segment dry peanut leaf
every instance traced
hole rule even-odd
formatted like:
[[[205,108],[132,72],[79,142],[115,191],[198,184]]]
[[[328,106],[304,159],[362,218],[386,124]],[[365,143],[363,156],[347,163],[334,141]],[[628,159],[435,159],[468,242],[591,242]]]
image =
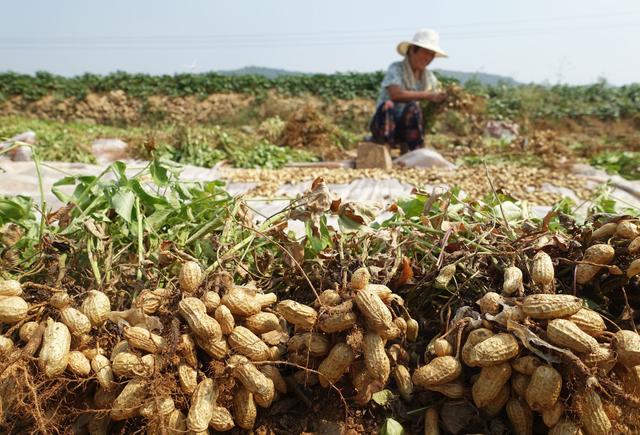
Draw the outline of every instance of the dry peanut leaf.
[[[284,262],[289,266],[295,267],[303,262],[304,258],[304,245],[298,242],[291,242],[286,244],[287,255],[284,255],[283,258]]]
[[[443,221],[440,226],[443,231],[447,231],[451,230],[453,233],[457,233],[462,231],[465,229],[465,225],[463,222],[459,222]]]
[[[87,230],[93,235],[97,238],[101,240],[105,240],[109,237],[105,235],[101,227],[96,226],[94,220],[90,218],[84,221],[84,225]]]
[[[471,430],[477,433],[477,429],[483,426],[482,419],[481,419],[477,410],[472,404],[466,401],[447,401],[442,406],[440,412],[440,416],[442,423],[444,429],[451,433],[456,434],[471,433],[467,430]]]
[[[339,212],[340,216],[350,219],[362,225],[369,225],[381,211],[379,208],[355,202],[348,202],[340,205]]]
[[[399,277],[396,283],[397,286],[401,286],[406,284],[412,280],[414,275],[411,266],[410,260],[405,256],[403,256],[402,261],[402,269]]]
[[[400,423],[395,420],[391,418],[387,418],[380,431],[380,435],[405,435],[404,429]]]
[[[572,352],[565,349],[559,348],[547,342],[539,337],[525,326],[511,320],[507,320],[507,329],[513,333],[523,344],[528,350],[550,363],[558,363],[563,360],[558,357],[542,351],[535,346],[543,347],[550,350],[566,355],[573,360],[577,357]]]
[[[376,403],[382,406],[386,406],[389,402],[394,396],[394,395],[390,390],[386,389],[380,391],[373,394],[372,396],[372,400]]]

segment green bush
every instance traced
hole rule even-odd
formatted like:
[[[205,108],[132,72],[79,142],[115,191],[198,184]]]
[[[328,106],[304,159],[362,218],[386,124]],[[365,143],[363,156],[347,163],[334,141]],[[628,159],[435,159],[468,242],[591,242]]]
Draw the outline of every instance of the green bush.
[[[616,173],[625,178],[635,180],[640,179],[640,152],[620,151],[607,151],[592,157],[591,162],[592,165],[603,169],[610,173]]]

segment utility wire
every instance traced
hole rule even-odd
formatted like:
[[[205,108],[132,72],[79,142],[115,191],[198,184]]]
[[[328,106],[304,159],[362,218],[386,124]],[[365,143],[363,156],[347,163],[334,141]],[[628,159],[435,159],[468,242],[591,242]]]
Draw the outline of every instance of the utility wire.
[[[291,37],[302,38],[311,40],[318,39],[326,41],[326,39],[355,38],[367,39],[373,37],[405,37],[416,29],[412,27],[365,30],[360,31],[356,30],[313,32],[264,33],[250,34],[179,35],[170,36],[164,35],[147,36],[143,35],[85,36],[10,36],[0,37],[0,43],[33,44],[45,44],[80,43],[84,44],[105,43],[154,42],[163,43],[176,43],[180,41],[200,42],[209,41],[235,41],[286,40]],[[456,36],[460,31],[447,31],[447,29],[461,29],[462,33],[474,35],[486,31],[501,31],[510,29],[496,29],[496,26],[512,26],[522,24],[543,24],[534,28],[545,29],[549,24],[567,21],[574,24],[583,19],[596,19],[598,25],[602,25],[602,19],[615,17],[632,18],[640,15],[640,11],[634,12],[621,12],[561,17],[548,17],[536,19],[530,19],[499,21],[436,26],[444,35]],[[474,25],[487,28],[473,29]]]
[[[224,49],[261,47],[305,47],[326,46],[381,45],[403,38],[399,35],[395,37],[384,36],[366,37],[357,36],[344,38],[304,39],[274,39],[262,38],[253,40],[207,41],[172,41],[160,42],[94,43],[82,41],[65,43],[48,43],[38,42],[17,44],[0,41],[0,50],[68,50],[72,51],[95,50],[175,50],[198,49]],[[488,30],[484,32],[469,32],[446,34],[444,40],[451,41],[473,39],[498,38],[529,36],[536,36],[545,37],[565,33],[574,33],[581,30],[588,30],[594,33],[600,33],[632,27],[637,27],[637,23],[627,22],[602,24],[596,29],[586,25],[574,26],[527,28],[513,29],[500,31]]]

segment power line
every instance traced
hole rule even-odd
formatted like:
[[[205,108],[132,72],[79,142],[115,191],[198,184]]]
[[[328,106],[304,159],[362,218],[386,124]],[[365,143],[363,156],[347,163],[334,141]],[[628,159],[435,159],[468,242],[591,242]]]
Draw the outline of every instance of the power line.
[[[43,43],[47,44],[64,43],[128,43],[132,41],[139,42],[164,42],[189,41],[193,42],[216,40],[224,41],[229,40],[251,40],[269,38],[276,39],[292,37],[312,39],[332,37],[336,38],[353,37],[365,38],[378,36],[405,37],[416,29],[412,27],[403,27],[401,28],[377,29],[360,31],[356,30],[311,32],[298,32],[239,34],[187,35],[178,35],[170,36],[166,35],[140,36],[131,35],[97,36],[10,36],[0,37],[0,42],[9,43]],[[511,26],[521,24],[531,24],[540,23],[546,25],[550,23],[557,23],[568,21],[575,23],[579,20],[588,19],[596,19],[600,25],[603,18],[621,17],[628,18],[640,13],[638,10],[630,12],[618,12],[560,17],[548,17],[536,19],[528,19],[472,23],[436,26],[441,31],[448,29],[464,29],[465,31],[474,26],[490,26],[492,30],[497,30],[494,26]],[[484,29],[471,29],[471,31],[481,31]],[[457,33],[454,31],[442,33]],[[398,32],[402,32],[401,36]]]
[[[80,42],[76,43],[52,44],[31,43],[27,44],[8,44],[0,41],[0,50],[75,50],[79,51],[88,50],[120,51],[141,50],[181,50],[188,49],[255,48],[269,47],[273,48],[282,47],[302,47],[360,45],[378,45],[390,43],[390,38],[377,36],[366,38],[357,37],[317,40],[307,40],[303,39],[293,40],[285,40],[281,39],[273,40],[259,40],[217,41],[213,42],[201,41],[186,42],[174,41],[159,43],[144,44],[138,43],[116,44],[111,43],[93,44]],[[502,31],[470,32],[447,35],[446,40],[450,41],[472,39],[497,38],[539,35],[544,36],[561,33],[574,32],[585,29],[594,32],[602,32],[631,27],[636,27],[636,23],[611,23],[607,26],[601,25],[598,29],[582,26],[565,26],[557,28],[525,28]],[[399,35],[396,40],[402,39]]]

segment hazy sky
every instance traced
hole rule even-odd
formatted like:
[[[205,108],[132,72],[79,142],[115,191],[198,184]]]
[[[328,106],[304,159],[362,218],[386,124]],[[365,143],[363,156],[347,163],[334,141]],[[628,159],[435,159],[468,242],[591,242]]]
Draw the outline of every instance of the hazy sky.
[[[114,0],[103,1],[71,0],[3,0],[0,30],[0,70],[32,73],[40,69],[69,76],[87,72],[102,74],[119,70],[150,73],[201,72],[253,65],[309,72],[368,71],[386,69],[389,63],[400,58],[394,51],[398,41],[409,39],[419,27],[433,27],[441,33],[441,46],[450,53],[450,59],[437,59],[431,67],[470,72],[477,71],[511,76],[519,81],[581,84],[595,82],[600,76],[617,85],[640,81],[640,0],[508,0],[426,1],[323,0],[317,1],[285,0],[224,1]]]

